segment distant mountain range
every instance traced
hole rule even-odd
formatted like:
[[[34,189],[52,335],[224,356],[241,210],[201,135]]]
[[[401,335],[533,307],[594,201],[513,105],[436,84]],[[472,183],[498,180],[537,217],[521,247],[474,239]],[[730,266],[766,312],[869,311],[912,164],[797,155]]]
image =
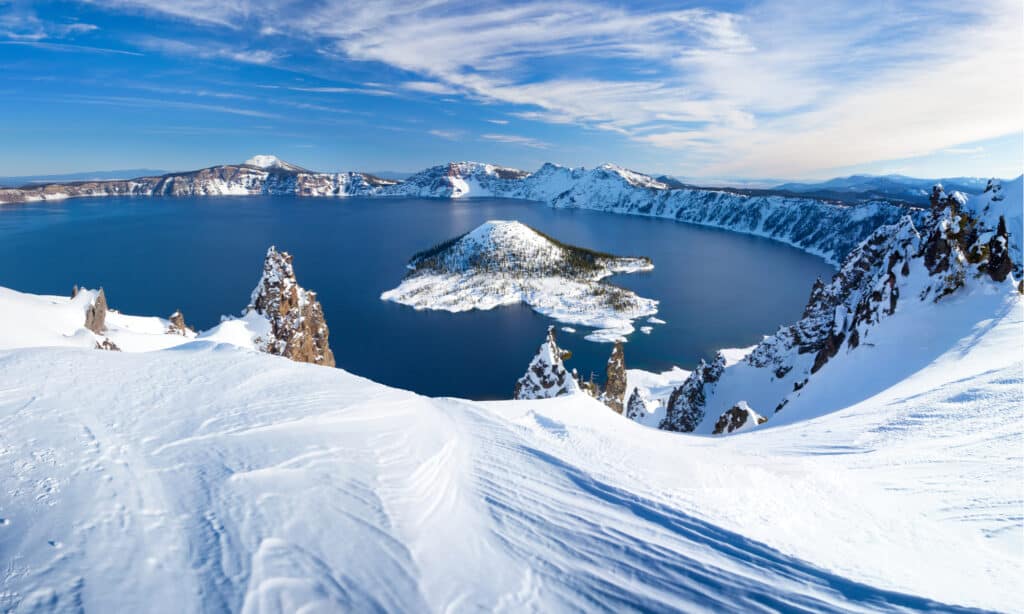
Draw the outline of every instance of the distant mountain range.
[[[894,174],[881,176],[867,175],[854,175],[832,179],[818,183],[784,183],[773,187],[772,190],[810,195],[820,198],[833,198],[841,200],[856,199],[893,199],[902,200],[917,204],[927,204],[931,191],[931,187],[940,182],[947,191],[958,191],[970,194],[977,194],[983,192],[988,182],[988,178],[964,177],[940,178],[917,178]]]
[[[153,176],[166,174],[167,170],[149,169],[141,168],[137,169],[126,169],[102,171],[94,171],[44,175],[0,176],[0,186],[16,188],[36,184],[88,181],[121,180],[145,176]]]
[[[714,189],[753,196],[799,196],[839,202],[856,203],[884,200],[924,206],[928,205],[932,186],[939,182],[948,191],[958,191],[971,195],[983,193],[989,178],[967,177],[937,178],[918,178],[895,174],[885,175],[866,175],[862,174],[835,178],[820,182],[788,182],[772,185],[766,182],[757,187],[744,185],[732,186],[706,185],[697,180],[661,175],[656,179],[672,188]]]

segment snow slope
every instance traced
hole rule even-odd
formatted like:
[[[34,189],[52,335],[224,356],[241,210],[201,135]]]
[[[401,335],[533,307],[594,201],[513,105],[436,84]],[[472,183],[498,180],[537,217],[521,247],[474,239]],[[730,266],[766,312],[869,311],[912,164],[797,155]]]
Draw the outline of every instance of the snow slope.
[[[826,610],[871,611],[952,609],[949,604],[1016,611],[1022,554],[1011,538],[1020,532],[1021,357],[999,349],[1020,335],[1020,307],[1009,316],[981,326],[944,357],[907,380],[855,406],[806,422],[715,439],[679,435],[634,425],[585,395],[542,401],[480,403],[419,397],[344,373],[199,340],[169,350],[134,354],[72,348],[0,350],[0,561],[0,608],[22,611],[254,611],[342,610],[431,611]],[[974,366],[964,378],[961,357]]]

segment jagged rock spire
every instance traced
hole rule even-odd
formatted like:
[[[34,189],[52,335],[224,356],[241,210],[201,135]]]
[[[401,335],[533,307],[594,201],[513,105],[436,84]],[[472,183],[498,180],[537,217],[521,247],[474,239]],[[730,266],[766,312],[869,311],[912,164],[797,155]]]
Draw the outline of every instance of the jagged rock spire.
[[[725,357],[720,351],[713,362],[709,364],[702,359],[682,385],[674,389],[670,396],[666,409],[666,414],[659,427],[664,430],[683,432],[693,432],[705,417],[706,392],[706,386],[711,386],[717,382],[724,372],[725,366]]]
[[[627,381],[623,344],[621,340],[616,341],[606,367],[606,380],[605,389],[602,399],[606,405],[619,414],[623,414]]]
[[[166,332],[170,334],[186,335],[193,330],[188,326],[180,309],[178,309],[168,317],[169,322],[169,326]]]
[[[545,340],[539,348],[537,353],[531,361],[527,371],[516,383],[514,391],[514,399],[531,399],[550,398],[579,392],[580,388],[578,383],[565,367],[563,361],[568,359],[572,354],[557,347],[555,327],[550,325]]]
[[[257,339],[257,346],[263,351],[298,361],[333,367],[336,363],[328,341],[329,331],[324,319],[322,307],[318,301],[315,292],[306,290],[298,285],[292,265],[293,257],[286,252],[279,252],[272,245],[267,252],[260,281],[254,290],[245,313],[254,312],[266,318],[270,324],[270,333],[264,338]]]
[[[106,326],[105,321],[108,308],[103,288],[101,287],[96,296],[87,308],[85,315],[85,328],[97,334],[103,334],[106,330]],[[78,292],[75,292],[76,297]]]

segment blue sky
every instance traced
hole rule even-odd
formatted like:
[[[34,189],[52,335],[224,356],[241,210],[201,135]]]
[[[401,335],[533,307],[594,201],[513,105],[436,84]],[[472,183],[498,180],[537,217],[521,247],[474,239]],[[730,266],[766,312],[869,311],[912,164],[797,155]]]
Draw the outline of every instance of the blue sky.
[[[969,3],[947,1],[727,2],[511,2],[228,0],[99,0],[72,2],[0,0],[0,176],[128,168],[189,169],[269,153],[317,170],[409,171],[450,160],[479,160],[532,169],[546,161],[589,166],[609,161],[647,172],[708,179],[813,178],[861,172],[943,176],[1015,176],[1021,173],[1024,123],[1024,11],[1019,0]]]

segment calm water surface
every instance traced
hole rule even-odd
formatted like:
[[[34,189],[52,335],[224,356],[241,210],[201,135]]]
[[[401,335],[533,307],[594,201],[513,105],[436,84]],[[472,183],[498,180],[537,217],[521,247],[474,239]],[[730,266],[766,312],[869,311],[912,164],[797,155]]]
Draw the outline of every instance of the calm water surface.
[[[833,270],[820,259],[769,240],[662,220],[574,210],[558,210],[536,203],[498,199],[446,200],[406,199],[312,199],[269,197],[112,198],[0,207],[0,285],[33,293],[68,294],[73,284],[105,288],[111,307],[132,314],[165,316],[180,307],[190,324],[204,330],[216,324],[221,314],[239,314],[259,277],[264,253],[271,243],[294,254],[299,284],[317,291],[324,308],[338,366],[373,380],[427,394],[477,398],[507,398],[540,343],[549,320],[522,306],[456,314],[422,311],[378,300],[381,292],[395,286],[403,276],[405,262],[415,252],[493,219],[516,219],[566,242],[619,254],[651,256],[656,266],[654,272],[619,276],[611,280],[662,303],[658,316],[669,323],[655,326],[652,334],[633,333],[626,347],[627,366],[659,371],[678,364],[687,369],[719,348],[748,346],[800,315],[815,276],[829,277]],[[602,372],[612,346],[583,341],[583,328],[576,334],[560,333],[560,343],[575,354],[568,364],[583,373]]]

